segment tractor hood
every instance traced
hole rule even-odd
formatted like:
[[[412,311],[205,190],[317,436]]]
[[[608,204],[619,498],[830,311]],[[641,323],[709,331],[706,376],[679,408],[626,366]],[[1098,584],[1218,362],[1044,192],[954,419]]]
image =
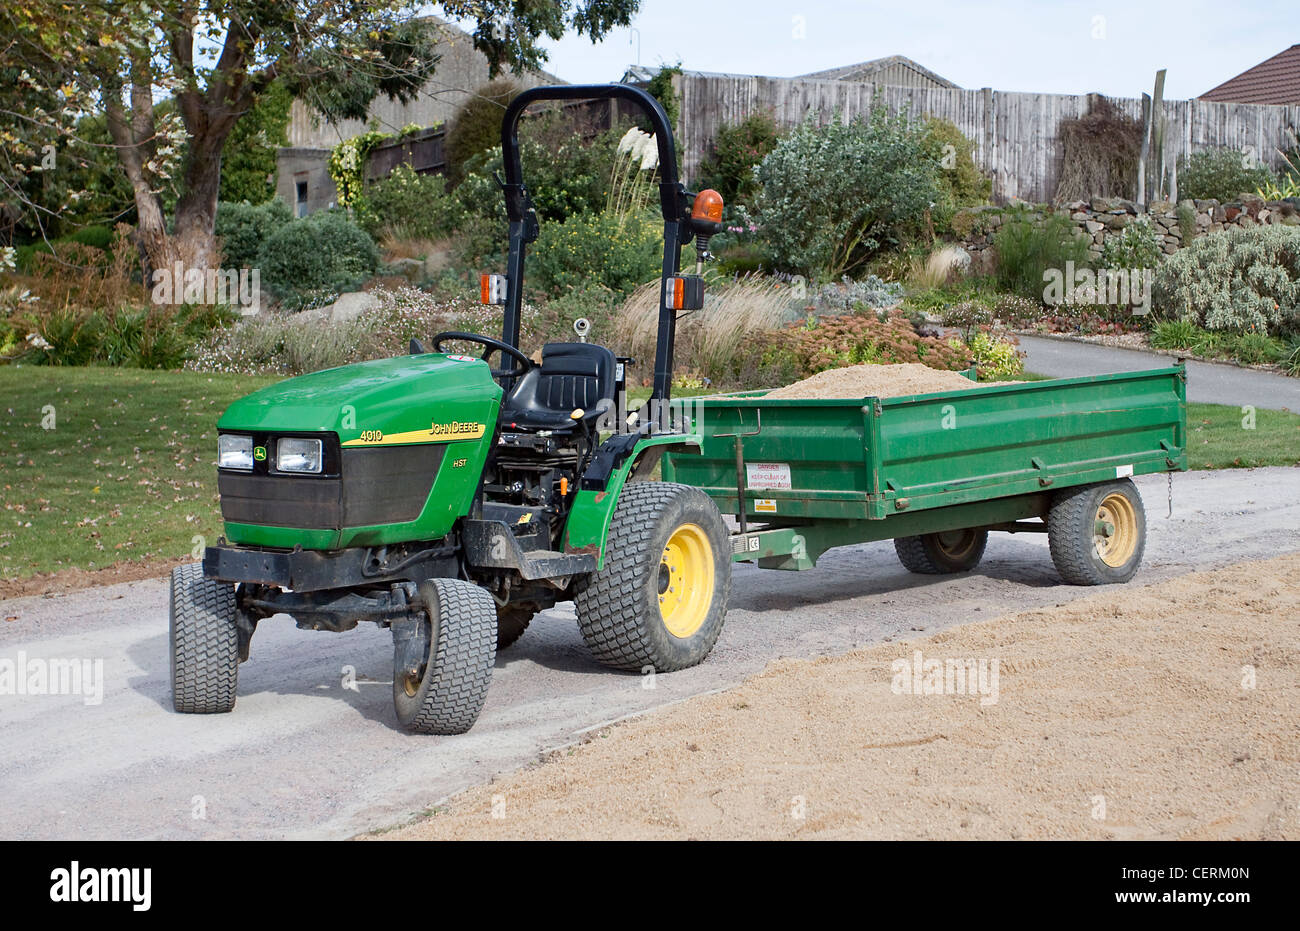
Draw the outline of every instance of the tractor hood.
[[[218,433],[246,437],[252,456],[251,467],[218,468],[218,483],[226,538],[234,544],[325,550],[442,539],[470,508],[488,450],[494,438],[501,392],[485,362],[469,357],[430,353],[360,363],[292,378],[257,391],[232,404],[218,420]],[[321,461],[315,469],[295,471],[280,468],[280,442],[320,434]]]
[[[456,434],[449,424],[479,424],[490,434],[501,393],[485,362],[468,357],[431,353],[359,363],[302,375],[258,390],[231,404],[218,421],[218,430],[281,432],[336,432],[344,446],[436,442],[440,433]]]

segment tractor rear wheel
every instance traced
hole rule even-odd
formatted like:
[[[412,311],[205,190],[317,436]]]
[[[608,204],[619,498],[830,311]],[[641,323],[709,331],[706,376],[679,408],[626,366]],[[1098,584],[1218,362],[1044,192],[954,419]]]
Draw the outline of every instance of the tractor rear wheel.
[[[536,612],[532,609],[516,605],[497,606],[497,623],[496,648],[498,652],[510,646],[522,636]]]
[[[1064,489],[1054,496],[1047,519],[1050,550],[1053,562],[1064,581],[1076,585],[1095,585],[1127,582],[1135,575],[1144,554],[1146,530],[1145,513],[1140,494],[1130,479]]]
[[[725,618],[731,578],[731,538],[713,501],[698,489],[673,483],[649,482],[629,484],[623,488],[608,531],[603,568],[591,576],[574,599],[581,634],[595,658],[605,665],[624,670],[670,672],[698,664],[707,656],[720,634]]]
[[[447,735],[465,733],[475,723],[486,699],[496,652],[497,619],[494,600],[487,591],[472,583],[455,579],[438,578],[421,583],[419,590],[425,611],[419,623],[426,625],[424,633],[428,647],[425,659],[413,675],[402,669],[399,651],[395,650],[393,696],[398,721],[406,728],[417,733]]]
[[[988,531],[970,528],[959,530],[898,538],[894,540],[896,552],[901,563],[911,572],[922,574],[945,574],[969,571],[977,566],[983,555],[988,539]]]
[[[202,714],[230,712],[235,705],[239,662],[239,636],[236,624],[237,607],[234,586],[204,578],[201,564],[182,565],[172,570],[170,582],[170,651],[173,706],[177,712]]]

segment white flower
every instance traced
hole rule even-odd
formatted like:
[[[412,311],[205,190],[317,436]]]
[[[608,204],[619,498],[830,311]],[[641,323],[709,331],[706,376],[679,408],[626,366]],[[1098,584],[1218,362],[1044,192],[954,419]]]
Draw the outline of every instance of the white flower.
[[[640,169],[644,171],[653,169],[658,165],[659,161],[656,139],[653,135],[646,136],[642,144]]]
[[[12,246],[0,247],[0,270],[9,271],[15,270],[16,266],[16,251]]]
[[[638,144],[640,139],[646,135],[637,127],[631,127],[620,140],[618,146],[618,152],[621,154],[632,151]]]
[[[34,348],[44,350],[53,349],[52,345],[37,333],[30,333],[27,337],[27,342],[31,343]]]

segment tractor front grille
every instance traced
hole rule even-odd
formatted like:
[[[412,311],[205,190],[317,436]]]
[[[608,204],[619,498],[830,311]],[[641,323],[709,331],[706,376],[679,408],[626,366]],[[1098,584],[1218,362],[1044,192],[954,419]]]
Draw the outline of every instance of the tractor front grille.
[[[338,474],[331,476],[271,474],[263,463],[253,473],[219,470],[218,482],[223,520],[233,523],[318,530],[333,530],[413,521],[421,515],[446,449],[445,443],[342,450]],[[274,438],[258,439],[270,448]]]

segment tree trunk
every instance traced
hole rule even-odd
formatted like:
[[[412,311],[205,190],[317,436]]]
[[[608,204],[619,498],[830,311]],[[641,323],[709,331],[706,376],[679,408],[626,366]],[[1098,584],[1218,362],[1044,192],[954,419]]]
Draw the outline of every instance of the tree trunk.
[[[206,134],[192,137],[185,172],[185,192],[177,203],[175,215],[175,238],[193,266],[203,268],[218,267],[221,259],[214,234],[216,213],[220,187],[222,153],[229,131],[216,130],[210,123]]]

